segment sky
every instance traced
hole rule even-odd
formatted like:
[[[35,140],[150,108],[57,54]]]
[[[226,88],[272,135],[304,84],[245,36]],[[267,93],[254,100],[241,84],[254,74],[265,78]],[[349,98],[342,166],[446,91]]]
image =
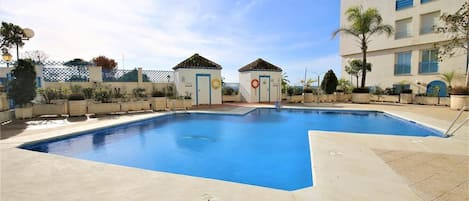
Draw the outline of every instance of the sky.
[[[51,60],[66,61],[76,58],[88,60],[101,55],[114,59],[118,62],[118,69],[132,69],[137,67],[156,70],[168,70],[195,53],[199,54],[223,66],[222,74],[226,82],[238,82],[238,69],[258,58],[262,58],[283,69],[292,84],[299,84],[304,77],[306,68],[308,78],[316,77],[331,69],[340,77],[339,39],[331,39],[331,33],[339,27],[340,7],[339,0],[202,0],[134,0],[130,1],[108,0],[0,0],[0,20],[10,22],[25,28],[31,28],[36,34],[19,51],[43,50]]]

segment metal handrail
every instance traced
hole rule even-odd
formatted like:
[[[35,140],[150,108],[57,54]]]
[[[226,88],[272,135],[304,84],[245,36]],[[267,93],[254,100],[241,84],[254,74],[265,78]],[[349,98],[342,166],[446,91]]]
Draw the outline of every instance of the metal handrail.
[[[450,135],[450,131],[451,129],[462,114],[468,106],[463,106],[460,111],[456,117],[452,122],[450,126],[448,128],[444,134],[446,136],[452,136],[452,133],[456,132],[458,129],[462,127],[462,125],[464,125],[468,120],[469,122],[469,118],[467,118],[453,131]]]

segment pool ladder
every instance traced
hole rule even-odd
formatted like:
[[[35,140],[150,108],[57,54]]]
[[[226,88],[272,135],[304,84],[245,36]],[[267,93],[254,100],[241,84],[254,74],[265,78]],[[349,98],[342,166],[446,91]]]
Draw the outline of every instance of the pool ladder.
[[[459,119],[462,114],[466,109],[469,106],[465,105],[467,106],[463,106],[458,114],[444,134],[444,135],[450,137],[448,136],[453,136],[454,133],[458,130],[466,123],[469,121],[469,117],[467,118],[462,122],[451,132],[450,133],[451,128],[455,125],[456,121]]]

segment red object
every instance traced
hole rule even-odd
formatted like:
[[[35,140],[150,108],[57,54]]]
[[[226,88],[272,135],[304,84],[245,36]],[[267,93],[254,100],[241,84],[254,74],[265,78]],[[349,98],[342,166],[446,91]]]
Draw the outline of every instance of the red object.
[[[253,79],[251,82],[251,86],[256,89],[257,87],[258,89],[259,83],[258,79]]]

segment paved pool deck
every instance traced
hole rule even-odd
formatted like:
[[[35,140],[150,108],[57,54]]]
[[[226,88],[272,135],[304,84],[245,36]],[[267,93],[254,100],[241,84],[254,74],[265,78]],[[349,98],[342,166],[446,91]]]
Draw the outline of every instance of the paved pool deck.
[[[427,137],[413,137],[363,134],[352,135],[347,133],[316,131],[309,131],[309,135],[314,186],[294,191],[285,191],[224,181],[159,172],[82,160],[55,155],[28,151],[16,148],[20,144],[118,124],[131,121],[136,121],[161,115],[166,113],[141,113],[143,114],[102,116],[97,118],[39,120],[33,120],[1,126],[0,161],[0,200],[184,200],[224,200],[280,200],[284,201],[321,200],[468,200],[469,166],[469,128],[467,124],[450,138]],[[329,109],[361,109],[383,111],[444,131],[458,113],[446,107],[432,106],[380,104],[299,104],[284,106]],[[203,108],[199,108],[197,112],[214,112],[243,114],[257,107],[263,107],[268,105],[250,104],[228,104],[230,105]],[[464,112],[462,119],[469,117],[469,112]]]

